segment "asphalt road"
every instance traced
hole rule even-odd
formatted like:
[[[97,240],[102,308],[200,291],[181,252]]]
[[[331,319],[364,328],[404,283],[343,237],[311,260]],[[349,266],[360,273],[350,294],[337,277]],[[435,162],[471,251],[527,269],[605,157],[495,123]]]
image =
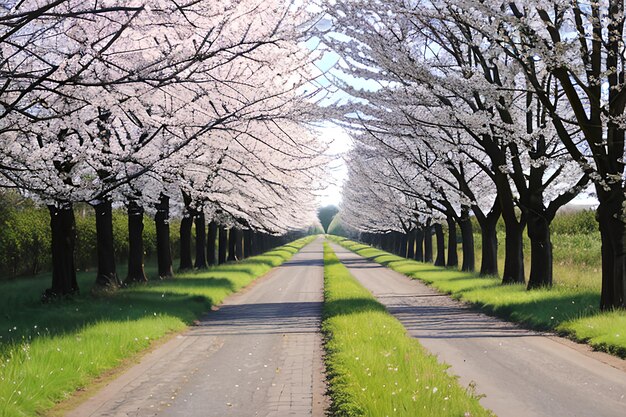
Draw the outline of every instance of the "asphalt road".
[[[337,245],[332,245],[339,258],[350,269],[352,274],[380,300],[404,325],[412,336],[417,338],[424,347],[451,366],[449,372],[459,376],[459,381],[463,386],[475,385],[475,392],[486,396],[479,402],[500,417],[557,417],[622,417],[626,416],[626,361],[604,354],[590,351],[585,347],[555,336],[524,330],[514,325],[476,312],[465,305],[440,294],[422,283],[371,262]]]
[[[68,415],[74,417],[133,416],[238,417],[257,416],[274,417],[297,416],[323,416],[327,403],[322,371],[321,336],[319,332],[321,317],[323,278],[323,253],[321,239],[304,248],[290,260],[242,292],[229,298],[215,311],[210,313],[196,326],[145,356],[140,363],[116,379]]]

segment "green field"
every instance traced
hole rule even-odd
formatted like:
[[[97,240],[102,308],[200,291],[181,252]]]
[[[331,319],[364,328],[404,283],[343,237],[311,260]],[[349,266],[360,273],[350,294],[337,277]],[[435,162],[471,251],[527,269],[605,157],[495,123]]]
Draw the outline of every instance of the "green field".
[[[597,291],[601,290],[601,244],[599,232],[589,233],[553,233],[552,237],[554,264],[553,262],[554,285],[558,287],[564,287],[583,288]],[[504,270],[504,248],[505,236],[504,232],[498,232],[498,239],[499,245],[498,250],[499,272]],[[526,281],[528,280],[530,269],[530,241],[524,234],[524,252]],[[480,269],[481,253],[481,247],[480,234],[474,234],[475,245],[476,269]],[[459,263],[463,262],[462,251],[459,246]]]
[[[605,351],[626,358],[626,311],[599,312],[599,286],[580,285],[569,275],[563,277],[558,285],[551,289],[526,290],[524,285],[501,285],[499,278],[484,278],[472,273],[465,273],[457,270],[435,267],[431,264],[421,263],[396,256],[383,251],[338,237],[331,238],[349,249],[412,278],[419,279],[456,298],[470,303],[484,311],[540,330],[552,330],[578,341],[586,342],[596,349]]]
[[[2,417],[32,416],[49,409],[104,373],[120,365],[123,361],[148,348],[154,342],[170,333],[182,331],[196,319],[230,294],[239,290],[289,258],[315,237],[308,237],[240,262],[222,265],[203,271],[180,274],[175,279],[159,281],[113,292],[94,294],[87,290],[93,285],[94,273],[79,273],[82,295],[44,305],[39,300],[42,291],[49,285],[50,276],[45,274],[35,277],[0,283],[0,413]],[[154,276],[156,271],[148,269],[148,274]]]
[[[336,417],[369,416],[414,416],[435,417],[460,416],[473,417],[490,415],[478,402],[471,389],[463,389],[455,378],[446,372],[446,366],[437,362],[436,357],[427,353],[417,340],[410,337],[400,322],[390,315],[382,305],[362,286],[352,277],[347,268],[340,263],[330,247],[325,243],[324,256],[324,304],[322,329],[325,337],[327,375],[332,403],[331,415]]]

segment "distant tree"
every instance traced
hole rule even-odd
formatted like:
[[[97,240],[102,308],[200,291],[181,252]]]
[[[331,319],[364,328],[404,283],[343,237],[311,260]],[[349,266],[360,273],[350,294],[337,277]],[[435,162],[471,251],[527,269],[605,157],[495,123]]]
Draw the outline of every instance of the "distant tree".
[[[320,221],[325,232],[328,232],[328,228],[334,217],[339,211],[337,207],[333,205],[327,205],[329,206],[322,207],[318,209],[318,217]]]

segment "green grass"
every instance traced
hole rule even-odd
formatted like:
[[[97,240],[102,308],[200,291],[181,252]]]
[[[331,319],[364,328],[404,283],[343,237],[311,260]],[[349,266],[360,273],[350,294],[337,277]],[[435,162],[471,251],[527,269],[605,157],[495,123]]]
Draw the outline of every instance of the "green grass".
[[[570,285],[557,285],[551,289],[526,290],[524,285],[501,285],[499,278],[482,278],[473,273],[466,273],[453,269],[440,268],[432,265],[402,258],[377,249],[341,238],[330,238],[356,253],[415,279],[420,279],[442,292],[449,294],[453,297],[470,303],[485,312],[541,330],[551,330],[578,341],[587,343],[595,349],[605,351],[626,359],[626,311],[599,312],[599,289],[593,287]]]
[[[563,287],[582,288],[600,291],[601,287],[601,242],[599,232],[590,233],[580,233],[576,234],[564,233],[553,233],[551,237],[553,248],[553,261],[554,287]],[[499,270],[503,271],[504,266],[505,247],[504,249],[505,236],[504,232],[498,232],[498,256]],[[530,272],[530,240],[524,233],[524,255],[526,280],[528,280]],[[474,235],[476,264],[479,269],[481,258],[481,237],[478,233]],[[462,252],[459,244],[458,258],[462,261]]]
[[[462,416],[489,416],[489,412],[482,408],[471,389],[464,389],[458,384],[457,379],[446,372],[447,367],[426,351],[417,340],[408,336],[402,324],[387,312],[383,305],[377,302],[373,296],[353,278],[347,269],[340,263],[330,247],[325,243],[324,256],[324,272],[325,280],[323,320],[322,328],[325,338],[327,374],[332,402],[332,415],[336,417],[359,416],[409,416],[413,417]]]
[[[237,263],[222,265],[203,271],[180,274],[173,280],[158,281],[106,294],[93,295],[89,290],[94,280],[94,273],[80,273],[79,277],[83,295],[45,305],[39,303],[39,296],[50,280],[49,275],[0,283],[0,417],[31,416],[42,413],[107,371],[119,366],[124,360],[148,348],[153,342],[172,332],[180,332],[214,305],[288,259],[314,237],[308,237]]]

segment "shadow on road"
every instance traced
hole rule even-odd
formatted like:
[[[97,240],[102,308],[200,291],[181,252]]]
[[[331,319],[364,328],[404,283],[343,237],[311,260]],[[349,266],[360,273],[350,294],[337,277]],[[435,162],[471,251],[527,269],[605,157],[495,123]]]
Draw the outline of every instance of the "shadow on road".
[[[323,303],[319,302],[292,302],[270,303],[260,303],[237,305],[225,305],[205,319],[191,332],[190,336],[210,336],[264,334],[313,333],[317,332]]]

